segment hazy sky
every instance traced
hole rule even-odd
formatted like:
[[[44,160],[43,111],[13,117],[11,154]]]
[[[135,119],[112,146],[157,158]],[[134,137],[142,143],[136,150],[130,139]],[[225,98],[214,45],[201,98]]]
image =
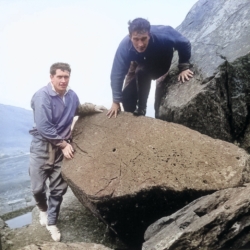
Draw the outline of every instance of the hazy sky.
[[[104,105],[109,108],[112,102],[110,83],[110,73],[114,55],[120,41],[127,33],[127,21],[139,17],[147,18],[153,24],[170,25],[175,28],[183,21],[188,12],[198,0],[41,0],[0,0],[0,67],[1,71],[0,84],[0,103],[30,109],[30,99],[35,92],[49,82],[49,67],[56,62],[66,62],[70,64],[72,69],[70,87],[76,91],[82,103],[87,102]],[[152,82],[151,94],[148,104],[149,110],[153,110],[154,82]]]

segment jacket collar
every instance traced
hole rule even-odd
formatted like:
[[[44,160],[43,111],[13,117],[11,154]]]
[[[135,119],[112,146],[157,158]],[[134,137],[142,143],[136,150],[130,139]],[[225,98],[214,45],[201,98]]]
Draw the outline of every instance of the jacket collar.
[[[47,87],[49,95],[54,96],[60,95],[56,92],[56,91],[52,83],[50,81],[47,85]],[[70,88],[68,87],[70,86],[68,86],[64,95],[65,96],[68,92]]]

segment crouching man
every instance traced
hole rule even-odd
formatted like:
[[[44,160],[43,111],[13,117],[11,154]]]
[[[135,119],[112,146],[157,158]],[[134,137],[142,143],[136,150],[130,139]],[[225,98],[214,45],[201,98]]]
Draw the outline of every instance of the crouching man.
[[[116,117],[120,109],[120,103],[123,104],[124,111],[131,112],[136,116],[145,116],[146,114],[147,101],[151,85],[151,80],[155,80],[159,84],[165,80],[172,62],[174,50],[178,50],[179,60],[179,66],[180,72],[178,78],[178,80],[183,82],[188,81],[193,77],[193,73],[190,69],[192,65],[188,62],[191,56],[191,45],[188,39],[183,36],[170,26],[156,25],[150,25],[148,20],[141,18],[137,18],[130,22],[129,23],[129,33],[120,43],[114,58],[111,74],[111,85],[113,96],[113,103],[107,115],[110,119],[113,115]]]
[[[68,87],[71,71],[70,66],[66,63],[54,63],[50,69],[50,76],[51,82],[36,92],[32,98],[31,102],[31,106],[33,110],[34,120],[34,128],[28,132],[33,136],[30,149],[30,161],[29,172],[31,180],[31,187],[37,206],[40,211],[40,224],[46,227],[54,241],[60,241],[61,235],[59,230],[56,225],[63,196],[66,192],[67,188],[67,184],[62,177],[61,172],[62,161],[64,157],[71,159],[73,158],[73,149],[70,143],[72,139],[71,136],[71,125],[75,115],[83,116],[91,113],[102,112],[105,108],[102,106],[98,106],[89,103],[81,105],[76,93]],[[49,196],[47,201],[46,191],[47,189],[46,180],[49,179]]]

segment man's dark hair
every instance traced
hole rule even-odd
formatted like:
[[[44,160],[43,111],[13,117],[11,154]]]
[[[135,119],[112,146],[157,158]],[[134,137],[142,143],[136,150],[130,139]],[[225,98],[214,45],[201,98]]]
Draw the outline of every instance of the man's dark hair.
[[[132,21],[129,21],[128,23],[129,27],[128,28],[130,36],[133,32],[136,32],[141,33],[150,32],[150,22],[148,20],[141,18],[137,18]]]
[[[52,76],[56,74],[56,70],[59,69],[63,71],[69,71],[67,72],[71,73],[71,69],[69,64],[65,63],[57,62],[59,63],[54,63],[50,68],[50,73]]]

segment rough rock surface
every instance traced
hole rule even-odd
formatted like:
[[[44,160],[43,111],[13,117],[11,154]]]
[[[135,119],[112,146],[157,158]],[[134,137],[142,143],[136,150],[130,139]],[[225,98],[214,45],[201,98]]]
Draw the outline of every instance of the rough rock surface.
[[[19,249],[20,250],[111,250],[110,248],[106,247],[103,246],[103,245],[91,243],[67,243],[53,242],[55,243],[51,243],[37,244],[38,245],[33,244]]]
[[[79,119],[76,124],[73,135],[74,139],[75,155],[73,160],[65,160],[62,169],[63,175],[82,204],[90,209],[95,215],[106,223],[121,237],[130,242],[133,237],[140,240],[148,226],[157,219],[170,214],[176,211],[195,199],[204,195],[221,189],[238,186],[249,181],[249,156],[245,151],[230,143],[220,140],[216,140],[178,124],[170,123],[147,117],[135,117],[129,113],[123,112],[115,119],[107,119],[106,114],[98,114]]]
[[[177,82],[177,77],[178,71],[176,70],[177,60],[177,56],[172,65],[172,69],[165,84],[156,89],[156,117],[168,121],[182,124],[212,137],[232,142],[237,141],[244,148],[250,151],[250,84],[250,5],[249,0],[223,0],[219,1],[215,0],[199,0],[189,12],[182,24],[176,29],[189,39],[192,45],[192,57],[191,61],[194,65],[195,78],[184,84]]]
[[[196,200],[170,216],[162,218],[150,226],[145,233],[145,242],[142,248],[144,250],[169,250],[190,249],[194,250],[203,249],[250,249],[248,248],[244,248],[250,241],[249,231],[250,223],[250,198],[249,196],[250,188],[249,184],[242,187],[225,189],[203,197]]]
[[[125,245],[116,237],[112,236],[107,229],[106,225],[94,216],[79,202],[70,189],[69,188],[64,197],[57,225],[61,232],[62,236],[61,243],[69,244],[70,243],[80,243],[78,242],[86,243],[101,244],[112,249],[127,249]],[[2,250],[14,250],[28,246],[33,244],[34,245],[42,247],[44,243],[49,244],[54,243],[49,233],[46,228],[41,226],[39,222],[39,212],[37,208],[34,208],[32,212],[32,224],[21,228],[11,229],[5,225],[0,218],[0,231],[2,247]],[[39,248],[43,250],[47,248]]]

